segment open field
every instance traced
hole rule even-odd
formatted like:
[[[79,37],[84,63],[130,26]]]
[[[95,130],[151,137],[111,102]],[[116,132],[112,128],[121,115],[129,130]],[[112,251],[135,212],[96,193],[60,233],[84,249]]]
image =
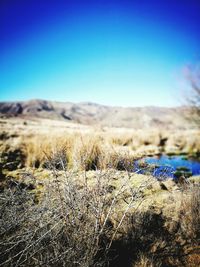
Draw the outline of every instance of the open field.
[[[153,155],[162,153],[169,154],[188,154],[193,155],[200,151],[200,131],[196,129],[176,130],[164,130],[155,128],[135,130],[135,129],[120,128],[98,127],[90,126],[68,122],[57,121],[45,119],[35,119],[27,120],[20,118],[0,119],[1,131],[1,150],[5,151],[19,148],[24,155],[24,162],[25,166],[39,166],[45,163],[45,159],[51,156],[53,152],[57,152],[64,149],[68,160],[68,166],[75,167],[79,164],[75,159],[77,154],[81,157],[93,157],[89,161],[95,160],[97,157],[102,168],[107,166],[115,155],[123,157],[138,158],[148,155]],[[73,166],[73,162],[75,162],[75,166]]]
[[[125,128],[90,126],[67,121],[32,118],[11,117],[0,119],[1,131],[1,168],[0,189],[1,219],[0,266],[150,266],[199,266],[200,262],[199,254],[200,236],[199,230],[200,216],[199,206],[200,202],[199,177],[192,177],[185,181],[176,182],[171,179],[165,180],[163,176],[157,179],[149,174],[139,174],[132,171],[132,162],[147,155],[164,154],[180,154],[198,157],[200,149],[200,133],[198,129],[173,130],[154,128],[133,130]],[[140,169],[147,168],[146,163],[139,165]]]

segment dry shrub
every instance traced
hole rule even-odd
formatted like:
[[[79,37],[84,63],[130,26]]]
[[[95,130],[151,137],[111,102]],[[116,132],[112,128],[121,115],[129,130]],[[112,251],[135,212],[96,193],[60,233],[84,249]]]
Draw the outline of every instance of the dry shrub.
[[[118,256],[115,260],[112,266],[116,267],[127,266],[151,266],[151,264],[156,262],[155,266],[160,266],[159,264],[163,261],[159,254],[162,254],[164,250],[164,239],[167,233],[164,228],[165,218],[160,214],[155,214],[155,211],[151,211],[141,212],[137,208],[128,213],[124,221],[123,226],[121,230],[121,235],[118,240],[113,243],[112,249],[118,251]],[[156,250],[152,251],[155,246]],[[144,265],[148,263],[150,265]]]
[[[183,193],[182,198],[182,202],[180,210],[180,225],[182,233],[188,241],[199,242],[200,242],[200,193],[200,189],[198,183],[197,185],[193,184],[190,184]]]
[[[129,176],[125,177],[123,182],[119,188],[111,188],[112,175],[108,172],[97,171],[91,181],[86,172],[82,172],[82,177],[75,172],[60,171],[54,166],[55,162],[53,161],[49,163],[51,167],[53,179],[48,181],[41,197],[39,203],[35,203],[35,196],[24,188],[16,186],[6,189],[0,193],[0,206],[1,210],[0,223],[0,266],[69,266],[73,267],[80,266],[84,267],[95,266],[104,266],[108,260],[107,256],[113,241],[115,240],[122,227],[125,218],[128,212],[136,201],[142,200],[140,189],[134,190],[130,184]],[[124,194],[129,196],[123,204],[123,209],[118,214],[119,204],[123,199]],[[64,162],[60,162],[61,166],[64,166]]]

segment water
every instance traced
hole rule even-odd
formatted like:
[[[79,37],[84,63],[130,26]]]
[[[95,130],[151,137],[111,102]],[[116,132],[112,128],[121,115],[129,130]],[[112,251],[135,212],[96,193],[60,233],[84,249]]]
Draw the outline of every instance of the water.
[[[163,177],[161,176],[167,177],[171,177],[176,178],[176,172],[180,167],[180,170],[184,168],[185,168],[186,174],[187,172],[189,176],[194,175],[200,175],[200,161],[191,158],[187,159],[182,156],[175,156],[171,157],[164,155],[160,155],[162,156],[147,157],[143,159],[146,163],[150,164],[152,167],[150,171],[154,176],[159,177]],[[140,173],[146,173],[142,169]]]

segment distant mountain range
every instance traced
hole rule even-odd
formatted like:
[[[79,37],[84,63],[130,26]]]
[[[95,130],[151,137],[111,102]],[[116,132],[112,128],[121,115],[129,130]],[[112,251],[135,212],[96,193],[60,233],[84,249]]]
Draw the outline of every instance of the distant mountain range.
[[[150,106],[148,107],[116,107],[108,106],[87,102],[77,103],[40,100],[29,100],[31,101],[11,102],[0,102],[0,113],[1,117],[11,117],[15,116],[27,119],[34,118],[46,118],[54,120],[59,120],[70,121],[85,124],[103,126],[137,128],[135,129],[154,127],[162,127],[170,129],[173,128],[185,128],[186,124],[183,114],[188,111],[183,107],[171,108]]]

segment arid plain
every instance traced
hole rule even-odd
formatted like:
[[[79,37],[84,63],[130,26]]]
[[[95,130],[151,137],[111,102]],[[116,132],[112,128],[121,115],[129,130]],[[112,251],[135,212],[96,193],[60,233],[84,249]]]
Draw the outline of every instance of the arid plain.
[[[62,266],[64,260],[73,266],[200,266],[199,251],[200,196],[198,175],[187,178],[173,179],[168,177],[164,172],[155,178],[152,171],[158,166],[146,164],[145,158],[164,155],[199,159],[200,147],[200,130],[186,119],[187,108],[130,108],[110,107],[89,103],[74,104],[70,103],[57,103],[40,100],[33,100],[28,102],[0,104],[1,117],[0,121],[1,133],[0,137],[1,157],[1,206],[2,210],[1,225],[1,266],[23,266]]]

